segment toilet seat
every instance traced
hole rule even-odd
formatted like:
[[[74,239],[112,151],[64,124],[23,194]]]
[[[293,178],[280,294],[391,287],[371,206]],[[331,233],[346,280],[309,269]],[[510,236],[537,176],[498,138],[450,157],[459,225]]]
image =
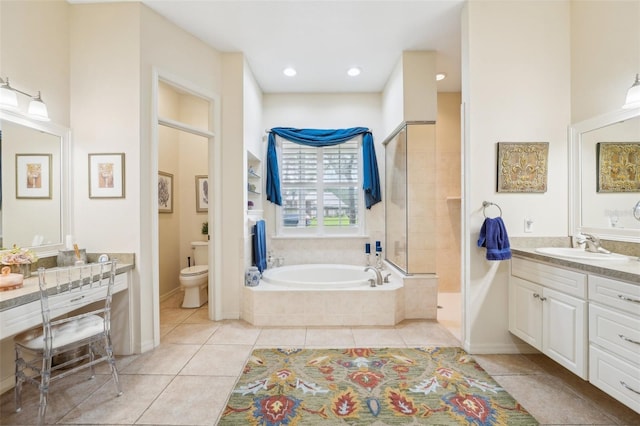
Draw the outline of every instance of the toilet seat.
[[[183,268],[180,272],[180,276],[186,277],[190,277],[207,274],[208,272],[208,265],[196,265],[191,267]]]

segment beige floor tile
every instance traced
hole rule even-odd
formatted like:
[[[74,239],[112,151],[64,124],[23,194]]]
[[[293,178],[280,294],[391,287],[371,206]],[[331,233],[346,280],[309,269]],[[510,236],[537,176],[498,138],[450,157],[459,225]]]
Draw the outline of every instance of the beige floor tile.
[[[406,321],[396,326],[397,331],[407,345],[412,347],[431,346],[460,346],[460,342],[456,337],[443,327],[437,321]]]
[[[574,392],[565,386],[555,377],[545,374],[536,375],[510,375],[494,376],[494,379],[542,424],[567,425],[610,425],[615,422],[599,409],[580,397]]]
[[[306,336],[306,328],[282,328],[263,328],[256,342],[256,347],[304,347]]]
[[[160,325],[171,324],[176,324],[181,323],[194,313],[192,311],[187,309],[177,308],[162,308],[160,311]]]
[[[194,310],[192,308],[192,314],[187,317],[184,321],[184,323],[210,323],[215,322],[210,319],[209,320],[208,305],[206,304],[199,308]]]
[[[194,345],[163,343],[151,351],[149,351],[140,355],[128,365],[121,370],[121,374],[171,374],[176,375],[181,370],[200,348],[200,345]]]
[[[207,323],[187,323],[179,324],[162,338],[162,342],[170,343],[191,344],[204,344],[213,334],[220,325],[220,324],[212,322]]]
[[[210,425],[215,424],[226,404],[227,398],[234,386],[236,377],[218,377],[214,380],[205,376],[177,376],[151,405],[135,424],[170,425]]]
[[[353,332],[355,346],[360,348],[371,347],[406,347],[407,345],[398,331],[393,328],[374,328],[358,327],[352,329],[352,334]]]
[[[97,391],[62,418],[61,423],[66,424],[83,424],[87,425],[112,424],[134,424],[136,421],[172,380],[174,376],[170,375],[131,375],[120,377],[124,393],[119,397],[115,395],[108,383]]]
[[[242,321],[234,321],[232,322],[223,322],[207,342],[207,344],[231,344],[254,345],[261,331],[261,329]]]
[[[45,419],[47,424],[53,424],[72,409],[105,384],[109,385],[107,389],[115,395],[116,389],[110,376],[96,375],[94,379],[88,379],[88,369],[86,371],[71,375],[51,384]],[[39,404],[39,392],[36,386],[24,383],[22,395],[22,409],[20,413],[15,413],[15,400],[13,390],[4,393],[0,399],[0,425],[19,425],[36,424]]]
[[[312,348],[351,348],[355,347],[355,343],[353,334],[350,328],[337,328],[311,328],[307,329],[305,347]]]
[[[160,324],[160,335],[161,341],[164,336],[165,336],[176,327],[180,324],[177,323],[169,323],[165,324]]]
[[[252,350],[252,346],[248,345],[204,345],[182,369],[180,375],[220,376],[239,376]]]
[[[541,374],[545,372],[539,365],[535,363],[529,358],[523,355],[515,354],[510,355],[498,354],[490,354],[486,355],[473,355],[473,357],[484,370],[491,375],[503,375],[526,374]]]
[[[106,364],[98,365],[96,380],[88,381],[80,372],[52,385],[64,390],[51,396],[47,418],[48,423],[98,425],[166,424],[179,425],[215,424],[253,347],[378,347],[461,346],[443,317],[441,321],[405,321],[395,327],[264,328],[254,327],[243,321],[227,320],[215,323],[206,319],[206,306],[193,310],[179,309],[182,293],[177,293],[162,303],[161,346],[144,354],[116,357],[125,396],[115,398],[115,389]],[[640,426],[640,414],[631,410],[541,354],[521,355],[475,355],[474,359],[544,425],[571,425],[584,424]],[[25,385],[24,412],[14,413],[13,391],[5,392],[0,398],[0,424],[5,425],[35,424],[38,391],[35,387]]]

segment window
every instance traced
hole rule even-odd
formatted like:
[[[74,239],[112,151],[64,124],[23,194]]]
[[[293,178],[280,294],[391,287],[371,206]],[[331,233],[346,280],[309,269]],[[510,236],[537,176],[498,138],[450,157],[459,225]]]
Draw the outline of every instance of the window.
[[[298,144],[282,139],[280,154],[282,203],[281,216],[279,222],[279,233],[283,235],[356,235],[362,233],[362,218],[363,204],[361,190],[360,166],[361,162],[361,136],[334,146],[318,148]]]

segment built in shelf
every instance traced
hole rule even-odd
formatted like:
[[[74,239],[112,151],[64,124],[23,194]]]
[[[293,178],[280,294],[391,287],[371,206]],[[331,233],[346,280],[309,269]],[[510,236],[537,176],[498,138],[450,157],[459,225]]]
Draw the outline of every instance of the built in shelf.
[[[248,193],[258,195],[262,194],[261,193],[256,191],[248,190]]]
[[[260,179],[261,177],[261,176],[255,173],[249,172],[248,173],[248,177],[251,178],[256,179]]]

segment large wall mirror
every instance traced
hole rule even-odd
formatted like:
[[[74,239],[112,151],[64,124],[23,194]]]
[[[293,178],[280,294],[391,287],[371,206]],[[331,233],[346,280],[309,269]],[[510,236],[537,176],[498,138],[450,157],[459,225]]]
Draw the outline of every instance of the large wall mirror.
[[[578,123],[571,128],[571,231],[593,233],[605,239],[640,243],[640,210],[640,191],[637,186],[640,170],[638,151],[640,144],[640,109],[625,110],[621,110]],[[613,180],[617,182],[615,188],[605,184]],[[599,162],[606,166],[606,170],[598,168]]]
[[[14,245],[32,248],[40,257],[56,254],[63,246],[63,236],[69,233],[70,207],[69,199],[70,195],[68,175],[69,163],[69,129],[50,123],[34,121],[10,112],[0,111],[0,239],[2,248],[10,248]]]

